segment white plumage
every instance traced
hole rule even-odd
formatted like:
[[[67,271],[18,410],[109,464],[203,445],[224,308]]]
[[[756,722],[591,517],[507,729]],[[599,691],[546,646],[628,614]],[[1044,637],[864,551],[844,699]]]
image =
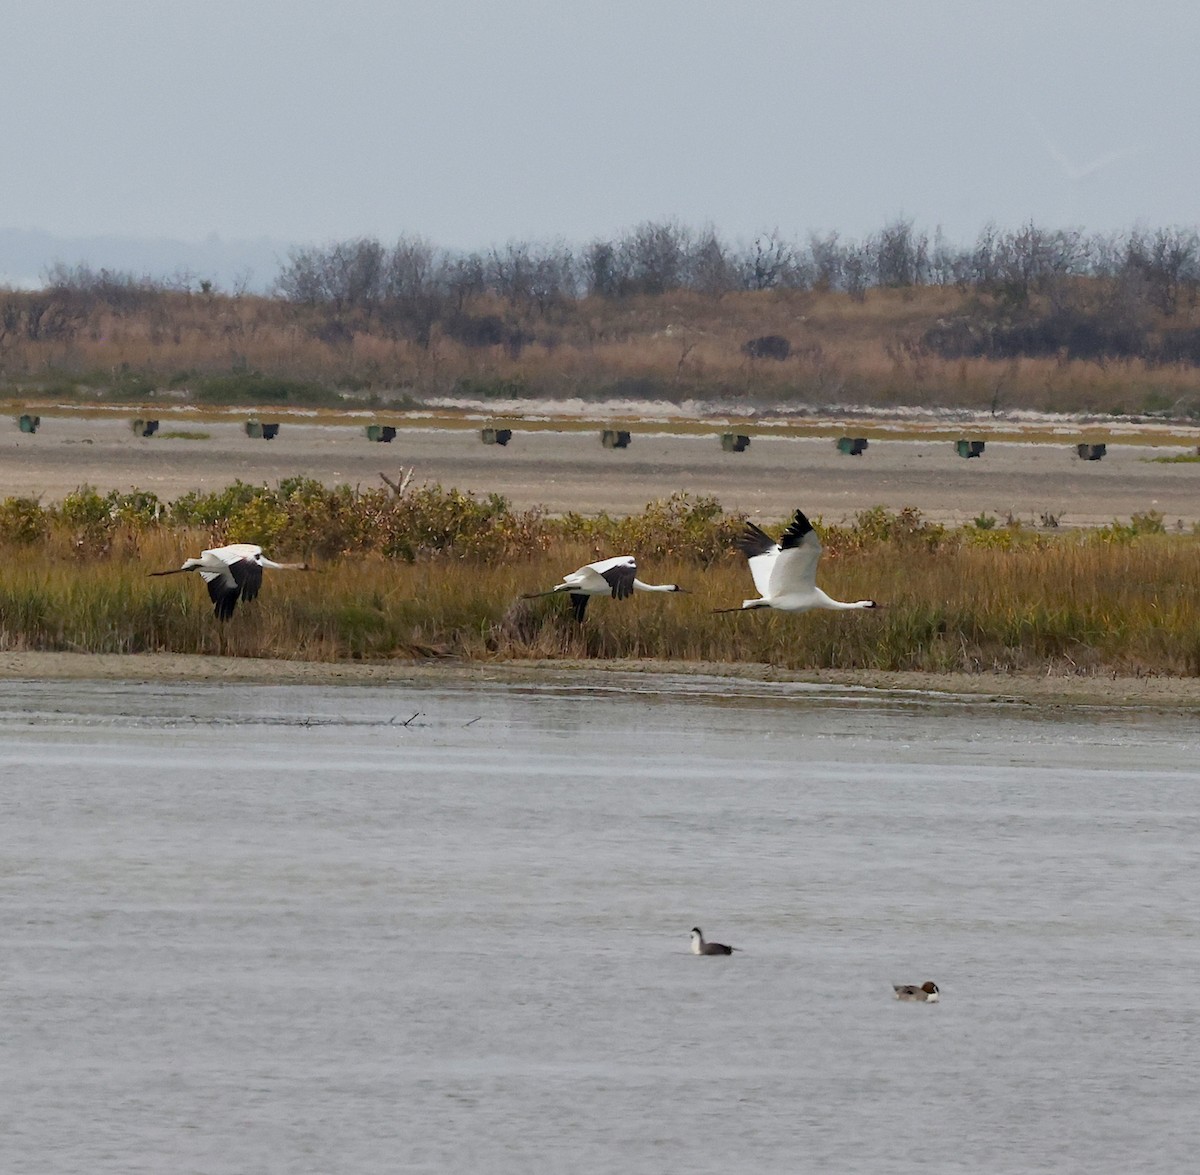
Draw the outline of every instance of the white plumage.
[[[277,563],[264,556],[260,546],[241,543],[203,550],[199,558],[187,558],[181,567],[159,572],[150,572],[151,576],[162,576],[197,570],[205,582],[217,617],[223,621],[230,618],[239,599],[249,602],[257,597],[261,586],[263,568],[294,570],[309,570],[307,563]]]
[[[744,533],[736,542],[738,549],[747,557],[751,574],[761,598],[745,600],[739,609],[719,609],[724,612],[746,609],[770,608],[788,612],[801,612],[816,609],[845,610],[875,608],[874,600],[847,602],[835,601],[816,585],[815,576],[822,549],[819,537],[802,511],[797,510],[791,523],[778,543],[753,523],[748,522]]]
[[[527,594],[524,598],[533,598],[565,592],[569,593],[576,620],[583,622],[590,596],[609,595],[616,599],[629,598],[634,591],[649,592],[683,592],[687,590],[674,584],[657,585],[644,583],[636,577],[637,569],[636,560],[631,556],[619,556],[591,563],[563,576],[562,582],[545,592]]]

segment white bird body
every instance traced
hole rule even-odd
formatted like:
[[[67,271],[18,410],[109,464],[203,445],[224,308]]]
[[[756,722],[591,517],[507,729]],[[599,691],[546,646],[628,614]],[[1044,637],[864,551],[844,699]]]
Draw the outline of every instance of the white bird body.
[[[181,567],[159,572],[150,572],[155,577],[196,570],[205,581],[217,618],[225,621],[230,618],[239,599],[249,602],[257,597],[261,586],[263,568],[290,570],[309,570],[307,563],[281,563],[269,560],[258,545],[237,543],[201,551],[200,557],[187,558]]]
[[[565,592],[569,593],[575,617],[581,623],[584,619],[590,596],[610,595],[617,600],[629,598],[634,592],[683,592],[687,590],[673,584],[647,584],[636,577],[637,567],[634,556],[618,556],[604,560],[596,561],[563,576],[562,582],[546,592],[527,594],[526,599]]]
[[[819,537],[802,511],[797,510],[791,523],[778,543],[754,524],[748,522],[743,536],[735,543],[747,558],[752,577],[761,597],[743,601],[741,609],[770,608],[787,612],[802,612],[816,609],[847,610],[875,608],[877,604],[871,600],[844,602],[833,599],[815,584],[816,568],[822,552]],[[736,611],[740,609],[722,609],[718,611]]]

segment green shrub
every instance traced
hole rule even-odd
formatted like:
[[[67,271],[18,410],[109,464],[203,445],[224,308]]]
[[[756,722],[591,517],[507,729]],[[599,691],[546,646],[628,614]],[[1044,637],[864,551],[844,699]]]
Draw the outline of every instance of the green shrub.
[[[169,517],[172,524],[213,526],[224,521],[237,509],[258,497],[271,492],[266,487],[251,485],[239,479],[225,489],[206,494],[192,492],[179,497],[169,506]]]
[[[106,527],[112,520],[109,499],[100,495],[94,488],[84,485],[69,493],[57,510],[57,516],[69,527],[80,530],[93,530]]]
[[[1160,512],[1151,510],[1144,513],[1134,513],[1131,517],[1131,526],[1136,534],[1161,534],[1166,533],[1164,515]]]
[[[288,526],[288,514],[274,495],[264,493],[234,508],[224,520],[226,534],[231,542],[254,543],[269,549],[274,548]]]
[[[10,497],[0,502],[0,542],[27,545],[38,542],[44,538],[49,528],[49,517],[36,499],[25,497]]]
[[[1147,535],[1166,534],[1166,528],[1163,513],[1151,510],[1144,513],[1134,513],[1127,525],[1115,519],[1111,525],[1098,528],[1093,534],[1095,539],[1100,542],[1119,543],[1129,542],[1140,536]]]
[[[153,492],[136,490],[127,494],[121,494],[114,491],[107,496],[110,515],[116,523],[137,528],[144,528],[157,522],[163,511],[163,505]]]
[[[745,520],[739,516],[725,516],[719,501],[711,496],[694,497],[684,492],[678,492],[665,499],[648,503],[641,514],[615,519],[606,514],[593,517],[569,514],[562,519],[558,530],[565,537],[581,541],[614,554],[631,554],[638,558],[679,558],[705,567],[729,555],[735,540],[744,528]]]

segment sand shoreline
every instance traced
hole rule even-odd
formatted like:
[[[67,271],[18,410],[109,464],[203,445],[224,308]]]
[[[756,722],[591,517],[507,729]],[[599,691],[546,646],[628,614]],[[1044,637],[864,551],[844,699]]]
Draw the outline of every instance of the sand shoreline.
[[[230,420],[206,425],[199,441],[179,437],[134,438],[126,420],[79,415],[46,420],[36,436],[0,429],[0,496],[32,496],[46,503],[59,501],[84,483],[104,492],[152,491],[164,500],[221,490],[237,480],[268,485],[296,476],[366,488],[382,487],[381,472],[395,478],[401,466],[413,469],[416,483],[437,483],[482,495],[500,493],[518,510],[541,506],[550,513],[630,515],[680,490],[716,498],[726,511],[777,521],[802,506],[809,515],[837,523],[873,506],[915,507],[929,520],[958,526],[981,516],[1019,519],[1026,525],[1098,526],[1153,510],[1173,529],[1200,525],[1200,464],[1186,461],[1195,447],[1145,426],[1117,440],[1107,432],[1108,450],[1102,461],[1080,461],[1071,441],[1100,435],[1084,427],[1055,441],[988,440],[982,459],[963,460],[946,436],[891,440],[877,428],[854,427],[872,440],[868,451],[857,458],[840,453],[829,436],[783,436],[752,427],[752,445],[741,454],[722,451],[715,422],[708,434],[675,433],[653,427],[635,431],[629,449],[605,449],[596,431],[519,431],[507,447],[483,444],[476,429],[405,428],[391,445],[368,443],[361,425],[287,422],[273,441],[252,440]]]
[[[952,696],[980,702],[1036,706],[1043,709],[1066,707],[1130,708],[1178,712],[1200,712],[1200,678],[1144,677],[1052,677],[1028,674],[942,674],[871,671],[787,671],[767,665],[618,660],[601,662],[579,661],[460,662],[451,661],[319,662],[170,654],[91,654],[13,651],[0,653],[0,680],[241,683],[373,686],[434,686],[478,683],[575,685],[596,688],[626,680],[632,675],[685,677],[712,676],[745,683],[800,683],[861,690],[880,695],[916,692]]]

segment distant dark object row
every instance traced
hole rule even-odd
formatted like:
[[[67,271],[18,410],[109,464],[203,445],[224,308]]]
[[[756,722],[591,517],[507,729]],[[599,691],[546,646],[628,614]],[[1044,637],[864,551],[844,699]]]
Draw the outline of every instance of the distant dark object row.
[[[280,423],[248,420],[245,425],[246,434],[249,438],[271,440],[279,434]],[[835,440],[836,449],[845,455],[860,456],[869,448],[868,438],[844,436]],[[606,429],[601,432],[601,443],[607,449],[626,449],[631,443],[631,434],[628,430]],[[484,427],[480,433],[483,444],[506,446],[514,436],[511,428]],[[365,427],[366,438],[372,442],[391,443],[398,434],[396,426],[373,424]],[[986,446],[985,441],[963,438],[955,442],[956,453],[961,457],[970,459],[982,456]],[[720,445],[725,452],[743,452],[749,447],[751,438],[745,434],[725,433],[720,435]],[[1096,462],[1106,456],[1106,443],[1080,443],[1075,446],[1078,458]],[[151,438],[159,429],[159,421],[137,418],[131,422],[134,435]],[[41,423],[39,415],[23,414],[16,419],[21,432],[29,434],[37,433]]]
[[[861,456],[869,447],[869,438],[844,436],[836,440],[835,445],[839,452],[852,456]],[[985,451],[986,441],[963,438],[954,442],[957,455],[967,459],[981,457]],[[624,430],[603,430],[601,434],[602,446],[611,449],[625,449],[631,444],[631,433]],[[497,444],[505,447],[513,437],[513,430],[505,428],[485,428],[480,431],[483,444]],[[742,452],[749,447],[751,438],[743,434],[726,433],[719,436],[723,451]],[[1101,459],[1106,453],[1106,444],[1079,443],[1076,447],[1077,454],[1082,459],[1093,461]]]

